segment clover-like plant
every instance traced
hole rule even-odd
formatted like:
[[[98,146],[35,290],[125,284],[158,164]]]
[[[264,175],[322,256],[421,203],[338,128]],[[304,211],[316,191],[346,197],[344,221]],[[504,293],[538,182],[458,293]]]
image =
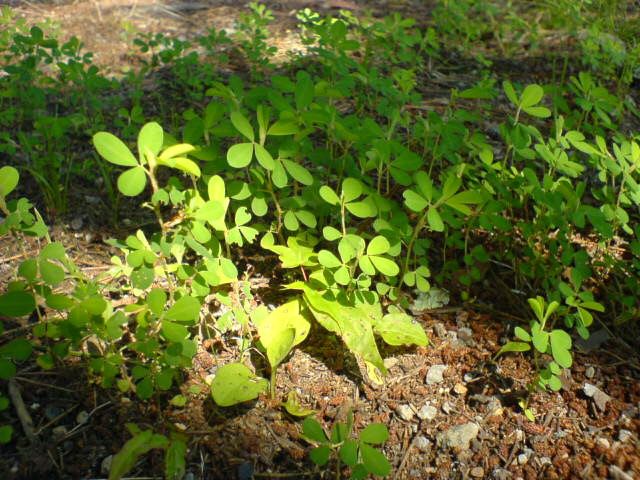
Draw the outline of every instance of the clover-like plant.
[[[391,466],[384,453],[372,446],[383,444],[388,438],[388,431],[385,425],[378,423],[372,423],[368,425],[357,435],[353,435],[353,415],[350,411],[345,422],[336,421],[333,425],[330,435],[326,433],[321,424],[314,418],[308,417],[303,421],[302,428],[303,437],[315,446],[310,453],[310,459],[320,467],[326,466],[333,456],[336,462],[335,469],[335,478],[340,479],[342,472],[342,464],[351,468],[350,479],[363,479],[372,474],[381,477],[389,475]]]

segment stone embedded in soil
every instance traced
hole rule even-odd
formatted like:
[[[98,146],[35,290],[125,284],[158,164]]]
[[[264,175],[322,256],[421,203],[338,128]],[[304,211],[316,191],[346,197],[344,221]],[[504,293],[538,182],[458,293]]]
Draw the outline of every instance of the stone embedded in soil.
[[[600,411],[605,411],[607,402],[611,400],[611,397],[601,390],[594,385],[586,382],[583,387],[583,391],[586,396],[592,398],[596,404]]]
[[[428,385],[432,385],[440,383],[444,380],[443,375],[448,367],[446,365],[439,364],[435,365],[432,365],[429,369],[426,376],[426,382]]]
[[[595,368],[592,366],[590,366],[586,368],[585,373],[585,377],[590,379],[594,377],[595,375]]]
[[[497,468],[492,471],[492,477],[496,480],[508,480],[512,478],[512,474],[507,470],[502,468]]]
[[[601,437],[600,437],[596,439],[596,444],[600,447],[604,449],[609,449],[610,447],[610,443],[608,439]]]
[[[433,406],[429,404],[425,404],[425,405],[421,407],[417,414],[418,417],[422,420],[432,420],[437,416],[438,410]]]
[[[625,429],[621,429],[619,432],[618,436],[618,440],[623,443],[629,439],[634,435],[631,431]]]
[[[437,336],[438,338],[443,339],[447,336],[447,331],[443,324],[439,322],[433,325],[434,332]]]
[[[454,386],[453,390],[456,395],[462,396],[466,394],[468,390],[463,384],[459,383],[458,383]]]
[[[617,466],[615,465],[610,465],[609,468],[609,474],[611,479],[616,480],[633,480],[633,476],[627,473]]]
[[[472,346],[474,342],[473,337],[473,332],[470,328],[464,327],[458,329],[457,334],[459,340],[469,346]]]
[[[484,471],[482,467],[475,467],[471,469],[470,474],[472,477],[479,478],[483,478],[484,476]]]
[[[458,425],[451,428],[445,432],[441,432],[437,437],[438,446],[445,448],[449,448],[461,451],[470,449],[470,442],[478,436],[480,429],[479,424],[470,421],[469,423]]]
[[[396,412],[401,419],[406,421],[410,421],[413,419],[415,412],[414,414],[414,409],[409,405],[400,405],[396,408]]]
[[[526,454],[522,453],[517,456],[517,461],[519,465],[523,465],[527,463],[528,461],[528,457]]]
[[[89,416],[88,412],[84,411],[82,411],[78,413],[76,417],[76,422],[81,425],[86,423],[88,421],[89,417]]]
[[[444,402],[442,406],[442,409],[444,413],[449,414],[453,411],[453,406],[448,402]]]
[[[113,460],[113,455],[109,455],[102,460],[101,465],[101,474],[104,475],[109,475],[111,468],[111,467]]]
[[[425,453],[431,450],[432,446],[431,441],[426,438],[425,436],[421,435],[417,437],[416,436],[415,444],[416,448],[421,452]]]

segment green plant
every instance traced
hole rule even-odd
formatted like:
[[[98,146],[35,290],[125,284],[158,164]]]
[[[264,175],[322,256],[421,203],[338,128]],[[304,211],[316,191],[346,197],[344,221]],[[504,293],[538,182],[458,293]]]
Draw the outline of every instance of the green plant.
[[[325,467],[333,457],[335,464],[335,475],[337,479],[341,478],[343,463],[351,469],[350,479],[363,479],[372,474],[381,477],[389,475],[391,471],[391,465],[383,453],[371,445],[383,444],[388,438],[387,427],[379,423],[372,423],[368,425],[357,435],[353,435],[353,414],[349,411],[346,422],[335,421],[329,436],[317,420],[309,416],[302,423],[302,433],[304,438],[315,446],[310,453],[311,460],[319,467]]]
[[[125,425],[133,437],[125,443],[121,449],[113,458],[109,473],[109,480],[119,480],[133,469],[142,456],[155,449],[165,450],[164,463],[165,467],[164,478],[172,480],[179,480],[184,477],[186,469],[185,459],[187,451],[186,437],[177,433],[173,433],[168,437],[164,435],[155,433],[151,429],[143,431],[134,424],[129,423]]]

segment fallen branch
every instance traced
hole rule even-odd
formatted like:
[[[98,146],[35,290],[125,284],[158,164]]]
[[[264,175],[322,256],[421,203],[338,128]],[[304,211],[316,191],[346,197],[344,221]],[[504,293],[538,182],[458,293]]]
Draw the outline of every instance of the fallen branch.
[[[9,382],[8,390],[11,400],[26,436],[31,443],[36,443],[36,436],[33,427],[33,421],[23,401],[20,390],[14,379],[10,379]]]

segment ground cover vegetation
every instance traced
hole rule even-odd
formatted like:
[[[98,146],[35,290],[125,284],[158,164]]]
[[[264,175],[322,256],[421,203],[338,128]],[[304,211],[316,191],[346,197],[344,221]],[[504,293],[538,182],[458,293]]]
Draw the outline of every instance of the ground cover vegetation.
[[[297,12],[301,49],[275,65],[269,31],[272,13],[267,6],[251,2],[231,35],[214,29],[193,41],[140,32],[131,45],[139,64],[124,75],[110,76],[97,67],[79,39],[58,42],[52,25],[31,25],[2,9],[0,97],[0,235],[24,247],[24,255],[0,295],[0,376],[2,380],[0,442],[11,445],[19,427],[33,437],[27,415],[10,405],[20,400],[14,378],[26,365],[49,371],[80,361],[94,382],[125,395],[184,406],[199,389],[180,389],[202,342],[214,339],[238,349],[236,359],[219,367],[207,388],[217,406],[229,407],[260,398],[282,405],[309,444],[316,476],[326,472],[358,478],[389,475],[394,467],[379,448],[389,437],[384,423],[372,423],[355,435],[351,413],[328,429],[290,392],[277,389],[278,367],[313,334],[334,336],[356,359],[365,384],[384,385],[387,368],[381,352],[390,347],[426,347],[430,340],[413,312],[433,308],[434,293],[446,287],[455,302],[517,312],[529,322],[515,326],[511,339],[494,352],[496,357],[530,352],[532,379],[516,406],[532,423],[540,420],[529,407],[530,394],[561,389],[564,370],[572,368],[574,339],[587,339],[594,321],[613,327],[638,321],[640,284],[640,115],[637,91],[640,78],[640,28],[626,1],[540,2],[521,10],[506,1],[436,1],[429,25],[395,14],[379,18],[343,11],[331,17],[306,9]],[[78,184],[98,185],[116,225],[124,208],[137,210],[141,223],[126,236],[106,241],[120,252],[104,275],[90,277],[77,266],[46,226],[82,207],[72,201]],[[166,478],[184,478],[188,437],[162,425],[146,430],[129,424],[131,436],[111,463],[109,478],[123,478],[152,449],[163,451]],[[561,32],[572,43],[550,57],[550,75],[530,79],[501,77],[491,51],[507,61],[526,49],[544,49],[547,31]],[[472,58],[477,75],[462,88],[451,88],[448,104],[435,109],[422,87],[436,63],[458,56]],[[257,302],[247,256],[263,258],[277,291],[273,304]],[[246,69],[229,74],[219,68],[239,57]],[[40,249],[35,256],[26,251],[34,239]]]

